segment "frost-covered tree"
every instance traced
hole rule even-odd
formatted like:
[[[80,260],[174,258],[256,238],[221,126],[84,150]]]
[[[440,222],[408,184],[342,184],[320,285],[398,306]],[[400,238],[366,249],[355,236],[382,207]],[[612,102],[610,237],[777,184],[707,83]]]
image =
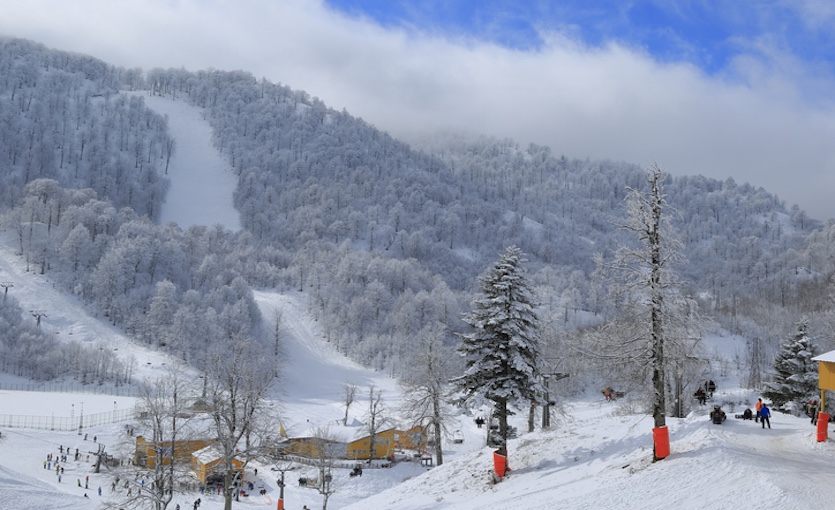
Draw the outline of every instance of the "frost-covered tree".
[[[354,401],[356,396],[357,387],[356,383],[346,382],[343,387],[344,392],[343,395],[343,402],[345,406],[345,413],[343,421],[343,425],[348,426],[348,415],[350,407]]]
[[[207,399],[210,409],[210,434],[216,438],[215,446],[220,461],[215,470],[223,479],[222,493],[225,510],[231,510],[233,497],[235,496],[238,471],[232,460],[237,459],[245,464],[264,452],[262,443],[268,436],[267,426],[275,422],[275,418],[270,416],[267,401],[270,387],[275,378],[272,356],[261,356],[259,351],[261,347],[250,340],[242,338],[230,338],[230,346],[225,350],[212,353],[206,365],[207,369],[205,376],[208,381]]]
[[[681,379],[685,366],[694,361],[695,348],[700,337],[698,330],[699,319],[691,302],[680,294],[681,285],[671,265],[682,259],[681,245],[670,224],[671,216],[662,186],[665,175],[656,164],[645,173],[649,191],[630,188],[627,198],[627,216],[622,228],[639,239],[636,247],[621,245],[615,252],[611,260],[605,260],[599,254],[596,258],[599,274],[608,278],[611,292],[622,313],[608,328],[603,328],[615,342],[609,342],[608,356],[643,371],[646,366],[651,373],[651,402],[655,427],[663,427],[666,423],[667,389],[668,375],[674,373],[678,376],[677,387],[681,386]]]
[[[767,383],[763,396],[771,400],[775,408],[781,409],[789,412],[794,412],[803,407],[803,403],[816,396],[818,389],[818,376],[817,363],[811,359],[816,355],[817,347],[814,341],[807,333],[807,319],[803,318],[797,325],[797,332],[783,343],[773,365],[776,372],[773,382]]]
[[[494,415],[498,418],[501,443],[498,450],[500,454],[507,456],[508,416],[512,414],[509,406],[515,404],[526,404],[543,392],[538,371],[540,348],[537,330],[538,318],[534,310],[534,300],[525,275],[522,250],[515,246],[509,246],[497,263],[480,276],[479,281],[482,295],[474,300],[472,312],[464,316],[463,321],[473,328],[471,332],[461,335],[462,341],[458,349],[460,354],[466,358],[466,368],[464,374],[451,380],[462,402],[478,396],[494,402]]]
[[[382,395],[382,390],[376,389],[373,385],[369,387],[369,402],[364,424],[363,429],[368,435],[369,439],[369,454],[368,461],[370,464],[376,454],[376,440],[377,436],[389,422],[388,413]]]
[[[452,364],[451,355],[452,348],[445,345],[443,340],[447,333],[444,325],[438,321],[422,329],[418,334],[413,356],[414,362],[407,370],[401,383],[404,390],[403,412],[416,424],[429,427],[432,435],[435,439],[434,445],[436,465],[443,464],[443,438],[447,423],[452,419],[444,400],[445,384],[449,378]]]
[[[318,481],[316,489],[323,497],[322,510],[326,510],[330,497],[340,489],[341,485],[338,478],[334,479],[333,472],[337,465],[337,461],[344,452],[344,440],[338,435],[332,432],[329,427],[319,427],[313,430],[314,450],[313,448],[314,455],[312,461],[314,466],[318,472]]]
[[[193,479],[190,473],[190,456],[179,451],[188,440],[197,439],[190,434],[188,406],[189,396],[193,392],[184,373],[184,367],[176,366],[169,369],[166,374],[141,386],[137,407],[141,410],[138,424],[143,436],[156,450],[153,464],[148,466],[148,458],[141,458],[140,462],[117,468],[111,472],[115,485],[121,479],[128,481],[134,486],[130,493],[120,491],[115,502],[119,508],[151,508],[155,510],[167,510],[177,495],[182,493]],[[134,437],[126,437],[127,443],[126,448],[133,447]],[[151,479],[151,484],[139,483],[147,477]]]

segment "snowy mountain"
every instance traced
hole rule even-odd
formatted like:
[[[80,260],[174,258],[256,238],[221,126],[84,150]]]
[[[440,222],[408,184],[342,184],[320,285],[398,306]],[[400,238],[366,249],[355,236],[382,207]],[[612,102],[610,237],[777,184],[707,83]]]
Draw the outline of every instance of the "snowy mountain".
[[[672,453],[666,460],[651,464],[651,418],[634,410],[640,406],[628,399],[606,403],[593,388],[589,396],[561,402],[553,430],[524,434],[509,444],[510,474],[497,486],[489,482],[493,451],[483,445],[484,434],[467,415],[458,423],[466,441],[462,445],[447,444],[447,463],[430,470],[412,464],[388,470],[366,470],[360,479],[349,478],[345,469],[343,486],[333,497],[328,508],[349,510],[362,508],[479,510],[493,505],[512,510],[567,508],[701,508],[824,509],[835,495],[835,487],[828,482],[835,442],[817,442],[814,428],[806,418],[776,414],[771,429],[732,417],[721,425],[711,425],[702,407],[684,419],[668,419]],[[384,388],[387,398],[397,399],[398,390],[389,378],[357,366],[334,351],[305,312],[298,296],[263,292],[256,297],[266,313],[279,308],[284,313],[288,358],[281,403],[291,431],[303,434],[306,427],[341,419],[340,386],[347,381]],[[74,431],[61,432],[3,427],[0,448],[0,497],[13,508],[23,510],[49,508],[76,510],[97,508],[109,496],[111,481],[106,475],[93,475],[87,462],[69,462],[62,481],[41,465],[46,455],[61,446],[90,451],[92,442]],[[171,360],[137,346],[97,320],[38,275],[20,272],[21,258],[5,250],[0,253],[4,277],[14,277],[17,283],[11,291],[23,302],[50,311],[41,324],[61,336],[114,346],[140,361],[137,376],[152,376]],[[1,390],[0,405],[4,413],[70,416],[70,406],[90,414],[131,405],[126,397],[73,393],[42,393]],[[723,403],[730,417],[750,404],[756,395],[735,388],[735,379],[720,379],[715,401]],[[263,465],[256,481],[269,492],[235,504],[235,508],[275,508],[275,474]],[[84,433],[109,446],[118,444],[123,433],[123,423],[84,428]],[[288,508],[318,507],[320,499],[314,491],[290,485],[287,489]],[[203,496],[202,509],[215,510],[223,507],[219,496]],[[92,481],[89,491],[76,485],[88,475]],[[729,356],[728,339],[713,339]],[[184,509],[200,495],[179,498]],[[95,491],[100,485],[104,488],[100,499]]]
[[[361,478],[350,478],[345,470],[337,475],[340,486],[327,507],[345,510],[375,508],[398,510],[440,509],[471,510],[498,507],[506,510],[611,508],[626,509],[681,508],[823,509],[835,499],[835,485],[828,482],[835,442],[817,442],[814,428],[806,418],[775,414],[770,430],[756,423],[731,418],[757,398],[751,391],[738,389],[740,370],[732,370],[720,379],[714,402],[722,404],[731,417],[723,425],[710,424],[704,408],[697,407],[686,419],[668,418],[672,453],[667,459],[651,464],[651,418],[638,411],[643,406],[629,394],[621,401],[605,402],[596,387],[569,399],[561,396],[552,430],[524,434],[509,443],[510,474],[499,484],[491,484],[492,450],[484,446],[484,429],[477,428],[472,415],[460,414],[457,426],[465,442],[446,444],[445,465],[429,469],[407,462],[390,469],[367,469]],[[387,375],[360,367],[339,353],[307,311],[302,294],[260,290],[254,295],[266,323],[280,310],[286,357],[280,395],[275,395],[290,434],[302,435],[311,427],[337,422],[344,412],[340,393],[345,382],[381,388],[392,405],[400,398],[398,386]],[[68,432],[2,427],[3,440],[0,444],[0,497],[6,509],[93,509],[110,500],[111,478],[92,473],[86,456],[66,463],[62,480],[42,465],[47,453],[57,453],[58,447],[91,451],[93,437],[115,452],[124,437],[124,423],[95,426]],[[153,377],[176,360],[134,342],[99,317],[90,316],[81,302],[57,289],[47,276],[26,270],[24,259],[10,248],[0,249],[0,280],[15,281],[10,291],[25,309],[45,311],[40,327],[59,338],[112,349],[136,360],[136,378]],[[63,417],[99,413],[130,407],[131,398],[85,393],[40,393],[0,390],[2,413]],[[267,492],[235,503],[234,508],[275,509],[277,496],[276,475],[264,464],[252,481]],[[287,488],[287,508],[318,508],[322,499],[314,491],[291,484]],[[710,338],[718,363],[729,363],[743,346],[737,337]],[[217,496],[192,493],[176,499],[186,509],[200,496],[203,510],[220,510],[223,501]],[[181,200],[165,211],[171,221],[180,221],[178,210],[186,214],[189,201]],[[225,225],[231,210],[216,208],[217,216],[205,220]],[[221,172],[206,172],[197,182],[210,187]],[[183,169],[176,160],[170,172],[173,190]],[[350,415],[362,420],[362,395]],[[174,102],[168,116],[190,109]],[[200,132],[195,124],[173,134]],[[357,432],[350,427],[335,427],[345,436]],[[4,232],[5,246],[13,246],[10,232]],[[517,416],[519,431],[525,430],[522,416]],[[8,383],[26,382],[7,375]],[[198,116],[188,115],[192,123],[202,122]],[[199,151],[210,150],[205,139]],[[184,149],[181,161],[191,161]],[[305,474],[301,467],[291,478]]]
[[[476,278],[509,244],[522,248],[539,300],[549,308],[544,321],[559,336],[611,320],[617,309],[605,298],[606,283],[593,280],[594,256],[631,239],[621,228],[626,190],[644,185],[644,169],[631,163],[569,158],[542,146],[521,147],[515,141],[444,135],[419,147],[408,145],[344,111],[335,111],[307,92],[259,79],[245,72],[119,69],[89,56],[70,54],[17,39],[0,39],[0,99],[3,103],[0,143],[0,203],[5,228],[13,232],[13,249],[25,257],[27,269],[41,272],[127,334],[193,364],[208,343],[219,348],[240,326],[260,342],[258,309],[251,290],[300,291],[326,338],[361,365],[403,374],[416,354],[411,337],[427,323],[441,322],[448,346],[466,329],[460,318],[472,300]],[[761,342],[760,370],[799,317],[809,314],[812,333],[829,334],[831,320],[823,308],[832,267],[832,225],[821,225],[755,185],[690,176],[664,180],[673,223],[688,261],[675,268],[702,313],[733,332]],[[11,349],[10,361],[47,378],[55,365],[44,350]],[[179,125],[185,114],[161,109],[190,107],[188,115],[206,122],[198,127],[206,152],[189,148],[198,133],[183,133]],[[194,208],[174,222],[171,208],[187,200]],[[222,178],[211,191],[201,180],[210,171]],[[190,185],[183,175],[190,167],[204,170]],[[823,349],[835,344],[833,338],[818,338]],[[222,222],[211,216],[223,207]]]
[[[669,419],[672,455],[663,461],[651,463],[651,417],[635,412],[636,404],[628,399],[608,403],[591,391],[590,396],[562,402],[553,430],[524,434],[509,444],[510,475],[497,486],[490,483],[488,473],[492,466],[492,450],[484,446],[484,431],[477,428],[471,417],[462,416],[459,424],[466,441],[461,445],[447,444],[447,463],[430,470],[414,465],[401,465],[391,470],[366,470],[360,479],[349,478],[345,469],[342,488],[333,496],[328,508],[348,510],[361,508],[478,510],[497,505],[510,510],[569,508],[703,508],[810,509],[825,508],[835,495],[835,487],[828,482],[835,442],[817,443],[814,428],[807,419],[777,414],[768,430],[758,424],[731,418],[721,425],[712,425],[701,407],[684,419]],[[286,319],[288,362],[281,403],[291,431],[303,434],[306,427],[341,419],[340,386],[346,381],[380,386],[392,400],[397,400],[397,390],[390,379],[360,367],[338,355],[321,336],[314,322],[305,314],[297,296],[259,293],[258,302],[267,311],[280,308]],[[0,496],[16,509],[93,509],[108,498],[111,480],[105,475],[93,475],[87,462],[69,462],[62,481],[41,466],[44,456],[62,446],[90,451],[92,443],[78,433],[2,428],[4,440],[0,445]],[[54,312],[43,320],[45,329],[62,325],[84,342],[110,342],[139,359],[141,375],[153,375],[168,360],[134,345],[70,302],[38,275],[15,273],[19,258],[6,251],[0,252],[4,276],[16,276],[14,291],[22,301]],[[86,413],[107,412],[117,399],[119,409],[131,405],[124,397],[71,393],[37,393],[0,390],[0,406],[7,413],[70,415],[69,405],[74,405],[76,416],[82,403]],[[262,466],[255,480],[269,492],[235,504],[235,508],[274,509],[277,490],[269,466]],[[750,392],[734,389],[733,378],[719,381],[716,398],[733,417],[755,398]],[[288,508],[319,507],[319,495],[291,484],[287,489]],[[117,445],[124,430],[120,424],[84,428],[84,433],[109,445]],[[202,508],[213,510],[223,507],[218,496],[203,496]],[[93,489],[85,490],[74,482],[90,477]],[[199,494],[179,499],[185,509]],[[95,494],[98,486],[104,487],[104,497]]]

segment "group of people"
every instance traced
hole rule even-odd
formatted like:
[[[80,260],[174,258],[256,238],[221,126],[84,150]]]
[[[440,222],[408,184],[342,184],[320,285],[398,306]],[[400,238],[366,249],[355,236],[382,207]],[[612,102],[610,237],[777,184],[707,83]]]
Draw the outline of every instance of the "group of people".
[[[760,422],[763,429],[767,424],[769,429],[771,428],[770,423],[771,412],[769,408],[762,400],[762,398],[758,398],[756,405],[756,409],[755,422]]]
[[[745,409],[744,414],[735,416],[738,418],[747,419],[751,419],[753,413],[755,422],[758,422],[762,424],[762,428],[766,427],[771,428],[770,421],[771,413],[770,409],[762,400],[762,398],[758,398],[755,407],[755,413],[749,408]],[[712,422],[718,424],[722,423],[726,417],[725,413],[718,404],[713,406],[709,416]]]
[[[713,394],[716,390],[716,383],[712,380],[707,380],[695,391],[694,396],[701,406],[706,404],[706,400],[713,397]]]

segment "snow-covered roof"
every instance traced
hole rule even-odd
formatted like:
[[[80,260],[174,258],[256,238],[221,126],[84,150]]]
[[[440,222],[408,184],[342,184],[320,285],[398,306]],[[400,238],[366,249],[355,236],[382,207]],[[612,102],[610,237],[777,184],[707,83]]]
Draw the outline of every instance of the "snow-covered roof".
[[[206,465],[207,465],[223,457],[223,454],[217,446],[213,444],[206,447],[193,453],[193,455],[197,460]]]
[[[811,359],[814,361],[825,362],[830,362],[835,363],[835,350],[833,350],[822,354]]]

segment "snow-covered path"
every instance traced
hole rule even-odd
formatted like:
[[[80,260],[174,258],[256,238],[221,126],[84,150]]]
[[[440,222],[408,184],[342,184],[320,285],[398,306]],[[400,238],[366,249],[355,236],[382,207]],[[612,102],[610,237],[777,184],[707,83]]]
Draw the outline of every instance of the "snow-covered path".
[[[42,331],[54,334],[59,341],[78,341],[85,345],[113,349],[122,358],[126,360],[131,357],[136,361],[135,377],[140,380],[145,377],[153,377],[164,364],[172,362],[171,357],[161,353],[144,349],[137,349],[121,330],[112,326],[101,317],[92,317],[80,300],[73,295],[57,290],[48,274],[43,275],[33,271],[27,271],[24,259],[14,253],[15,240],[11,231],[0,231],[0,280],[12,282],[13,286],[8,289],[8,294],[16,299],[23,310],[36,310],[43,314],[40,319]]]
[[[749,463],[755,468],[746,473],[747,483],[740,483],[740,491],[745,491],[745,487],[770,486],[774,489],[773,501],[782,501],[787,509],[797,504],[797,494],[815,495],[822,501],[835,501],[835,486],[832,482],[831,466],[835,464],[831,443],[817,443],[816,429],[806,417],[794,417],[775,413],[771,420],[772,428],[762,428],[761,424],[743,420],[729,419],[721,426],[715,426],[710,429],[724,453],[733,460],[734,470],[739,471],[739,462]],[[757,498],[758,494],[751,492],[751,498]],[[733,474],[726,472],[722,480]]]
[[[393,405],[398,401],[399,390],[394,380],[354,363],[338,352],[332,344],[325,341],[319,332],[314,329],[315,323],[308,318],[303,302],[303,296],[281,294],[265,291],[256,291],[254,295],[268,328],[275,328],[276,313],[280,313],[280,350],[283,361],[280,368],[280,385],[287,421],[284,425],[292,428],[292,434],[307,435],[312,428],[328,424],[337,429],[335,421],[344,417],[344,384],[352,384],[357,386],[357,400],[363,400],[370,386],[382,391],[387,401]],[[357,405],[351,409],[350,417],[354,418],[363,416],[364,409]],[[348,428],[338,428],[338,432],[351,439],[358,431]]]
[[[706,409],[698,409],[685,419],[668,419],[671,443],[671,456],[659,462],[651,463],[651,418],[645,415],[623,414],[618,404],[606,407],[593,402],[575,402],[566,406],[566,423],[560,423],[553,432],[527,434],[509,443],[511,472],[499,485],[487,483],[487,472],[492,464],[489,451],[474,452],[431,471],[419,479],[407,481],[395,490],[379,494],[345,509],[394,508],[401,510],[474,510],[489,508],[508,510],[599,509],[640,510],[674,508],[678,510],[731,509],[816,510],[830,508],[835,500],[835,485],[831,482],[835,456],[835,441],[817,442],[815,430],[807,418],[778,414],[772,419],[772,430],[763,430],[757,423],[729,418],[724,424],[714,425],[708,419]]]

